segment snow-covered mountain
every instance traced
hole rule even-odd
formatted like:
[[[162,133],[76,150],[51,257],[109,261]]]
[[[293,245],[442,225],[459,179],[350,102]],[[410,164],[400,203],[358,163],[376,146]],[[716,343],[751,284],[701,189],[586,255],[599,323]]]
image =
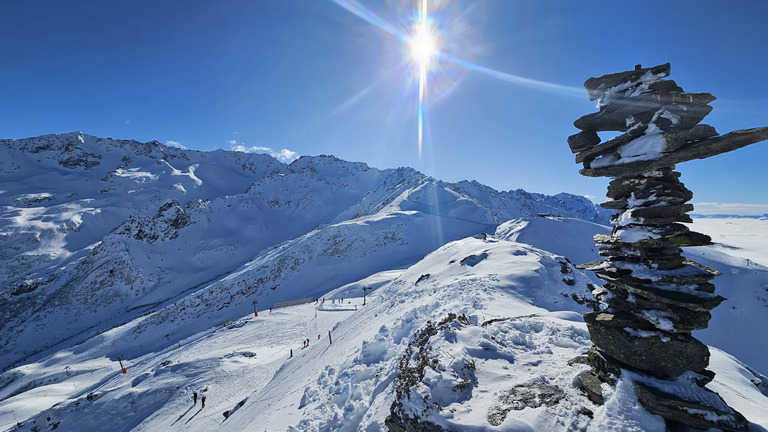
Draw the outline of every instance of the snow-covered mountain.
[[[492,229],[510,218],[545,213],[605,222],[607,217],[584,197],[562,194],[553,197],[521,191],[499,192],[475,182],[444,183],[407,168],[380,170],[328,156],[302,157],[288,166],[266,155],[222,151],[206,152],[182,150],[157,143],[104,139],[75,133],[0,141],[0,207],[0,342],[5,348],[0,356],[0,370],[60,344],[77,343],[114,326],[151,313],[150,320],[187,313],[221,320],[246,313],[255,300],[266,306],[278,301],[319,294],[377,271],[400,268],[413,263],[448,241]],[[185,337],[206,327],[207,318],[199,328],[185,324],[174,337]]]
[[[590,309],[589,278],[570,264],[568,257],[592,258],[592,245],[582,239],[607,227],[572,219],[519,218],[501,225],[494,234],[473,235],[444,245],[406,269],[377,273],[326,293],[324,301],[229,318],[184,339],[169,338],[148,351],[139,346],[151,339],[150,325],[162,340],[167,323],[152,320],[152,314],[109,330],[81,344],[63,349],[0,374],[0,424],[15,430],[75,430],[200,431],[225,430],[304,431],[380,431],[414,419],[428,423],[423,430],[666,431],[663,420],[644,411],[633,394],[631,374],[625,373],[614,389],[605,388],[606,404],[595,405],[573,385],[573,378],[587,366],[568,362],[590,348],[589,338],[581,314]],[[752,352],[763,369],[766,350],[759,335],[727,338],[747,315],[756,329],[766,327],[766,292],[749,288],[714,310],[713,322],[730,319],[738,321],[724,330],[714,326],[698,335],[702,340],[715,336],[710,367],[717,374],[710,386],[747,417],[756,431],[768,426],[768,378],[735,358]],[[709,254],[710,262],[731,273],[724,286],[738,285],[739,274],[750,274],[750,285],[768,282],[767,268],[746,268],[738,261],[729,264]],[[192,404],[192,392],[208,397],[205,409]],[[128,373],[121,375],[116,355],[124,356]],[[189,325],[204,318],[181,315],[177,319]],[[574,234],[553,244],[552,233]],[[546,252],[535,245],[547,244],[560,252]],[[363,286],[376,288],[362,300]]]
[[[607,231],[607,214],[584,198],[566,194],[547,196],[521,191],[499,192],[475,182],[444,183],[407,168],[380,170],[328,156],[302,157],[288,166],[266,155],[187,151],[152,143],[103,139],[76,133],[0,142],[0,344],[0,430],[155,430],[377,431],[422,421],[447,430],[664,430],[663,420],[647,413],[633,397],[630,373],[606,393],[606,404],[596,407],[572,383],[584,366],[567,363],[591,345],[581,314],[596,306],[589,292],[596,280],[571,265],[597,258],[592,235]],[[768,326],[768,268],[709,249],[691,248],[687,255],[725,273],[715,282],[727,301],[714,311],[711,327],[696,336],[712,347],[713,388],[757,427],[768,428],[768,347],[761,336],[732,336]],[[271,311],[273,304],[306,297],[326,299]],[[208,398],[205,410],[190,404],[193,390]],[[123,358],[128,373],[121,373],[117,357]]]

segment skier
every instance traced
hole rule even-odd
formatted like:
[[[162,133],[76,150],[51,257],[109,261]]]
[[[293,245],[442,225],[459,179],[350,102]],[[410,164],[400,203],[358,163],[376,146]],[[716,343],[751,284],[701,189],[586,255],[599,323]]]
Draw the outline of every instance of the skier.
[[[201,409],[205,407],[206,396],[204,394],[201,399],[201,403],[202,403]]]
[[[198,396],[197,392],[195,391],[193,394],[193,405],[196,405]]]

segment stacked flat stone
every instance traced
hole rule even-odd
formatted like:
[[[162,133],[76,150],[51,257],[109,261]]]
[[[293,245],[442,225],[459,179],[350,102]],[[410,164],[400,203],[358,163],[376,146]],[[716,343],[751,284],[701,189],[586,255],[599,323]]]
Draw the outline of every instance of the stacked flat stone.
[[[592,292],[604,308],[584,315],[593,345],[587,361],[595,369],[578,376],[594,401],[601,402],[598,381],[610,382],[622,370],[628,370],[640,377],[634,380],[636,393],[646,409],[669,420],[704,429],[714,427],[726,430],[746,430],[748,424],[743,416],[726,405],[719,396],[703,387],[714,377],[707,369],[709,361],[709,348],[691,335],[692,331],[707,328],[711,310],[723,301],[711,281],[719,272],[684,258],[681,247],[712,244],[708,236],[690,231],[683,223],[692,221],[688,214],[694,207],[686,203],[694,196],[679,179],[680,174],[673,171],[675,164],[689,160],[708,157],[768,139],[768,127],[743,130],[720,136],[710,125],[699,124],[712,109],[708,104],[716,99],[709,93],[688,93],[667,77],[671,68],[666,64],[587,79],[585,86],[591,100],[598,100],[599,112],[583,116],[573,124],[582,131],[567,139],[578,163],[583,163],[582,175],[612,177],[603,207],[615,210],[612,234],[594,236],[603,260],[579,266],[596,273],[606,284]],[[671,383],[684,387],[686,382],[699,390],[691,394],[690,389],[675,394],[668,391]],[[624,133],[603,143],[597,133],[604,130]]]

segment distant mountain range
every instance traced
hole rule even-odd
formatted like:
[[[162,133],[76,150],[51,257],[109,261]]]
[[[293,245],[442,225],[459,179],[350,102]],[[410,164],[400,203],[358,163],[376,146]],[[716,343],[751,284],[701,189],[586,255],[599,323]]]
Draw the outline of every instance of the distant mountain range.
[[[194,334],[214,321],[247,314],[256,302],[263,306],[300,297],[319,296],[329,290],[380,271],[406,267],[450,241],[481,232],[493,232],[499,224],[513,218],[543,214],[607,224],[609,215],[584,197],[564,193],[550,196],[518,190],[501,192],[475,182],[446,183],[407,168],[381,170],[329,156],[301,157],[288,166],[267,155],[223,151],[203,152],[168,147],[159,143],[98,138],[77,132],[14,140],[0,140],[0,340],[0,372],[23,360],[41,356],[53,348],[78,343],[116,326],[146,315],[145,326],[162,321],[171,327],[155,343]],[[201,317],[197,327],[181,316]]]

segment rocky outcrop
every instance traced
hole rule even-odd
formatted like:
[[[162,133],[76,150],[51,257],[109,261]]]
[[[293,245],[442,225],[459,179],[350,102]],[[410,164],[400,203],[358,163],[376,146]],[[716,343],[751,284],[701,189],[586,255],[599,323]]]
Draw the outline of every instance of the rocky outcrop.
[[[438,354],[432,344],[446,332],[466,326],[472,326],[467,315],[450,313],[438,322],[428,321],[425,326],[417,331],[398,363],[398,371],[395,380],[395,397],[390,409],[390,414],[384,421],[390,432],[442,432],[448,430],[434,423],[432,417],[432,413],[441,411],[453,401],[468,399],[477,383],[474,360],[460,361],[453,364],[442,364]],[[439,397],[434,400],[424,381],[427,374],[445,377],[445,383],[453,383],[451,401]]]
[[[739,431],[747,429],[747,420],[739,413],[724,404],[720,404],[721,400],[718,395],[705,389],[702,393],[710,398],[703,397],[698,400],[693,400],[668,393],[651,385],[640,383],[634,383],[634,389],[639,401],[650,411],[662,416],[667,420],[685,424],[694,428],[705,429],[715,428],[726,431]],[[712,401],[716,403],[707,403]]]
[[[694,338],[690,332],[707,328],[711,310],[723,301],[710,281],[720,273],[683,257],[681,247],[712,244],[708,236],[690,231],[683,223],[692,221],[687,213],[694,209],[688,202],[694,194],[679,180],[680,174],[674,171],[675,164],[727,152],[768,138],[768,127],[742,130],[719,136],[712,126],[698,123],[713,109],[708,104],[716,99],[710,93],[687,93],[675,81],[665,80],[671,71],[668,64],[612,74],[586,80],[585,86],[591,100],[598,100],[599,112],[583,116],[573,123],[582,131],[567,138],[577,163],[583,163],[582,175],[612,177],[603,208],[614,210],[612,234],[594,236],[604,259],[579,266],[595,272],[606,284],[592,293],[602,306],[600,311],[584,314],[594,348],[583,361],[593,366],[593,371],[580,374],[577,378],[591,400],[602,404],[599,382],[612,383],[624,369],[642,378],[634,380],[637,397],[647,410],[668,420],[701,429],[746,430],[747,420],[705,387],[714,375],[708,371],[709,353],[707,346]],[[624,133],[601,144],[597,131],[616,131]],[[691,386],[681,385],[683,381],[695,383]],[[685,381],[682,377],[696,377]]]
[[[171,240],[178,238],[180,230],[192,224],[192,219],[188,213],[177,200],[173,199],[161,206],[155,216],[151,218],[143,215],[132,216],[114,230],[115,234],[129,237],[149,243]],[[190,202],[189,205],[193,205],[196,203]]]
[[[559,403],[565,396],[565,392],[560,388],[556,386],[540,382],[534,382],[532,383],[515,387],[505,394],[500,397],[499,404],[493,406],[489,409],[488,422],[493,426],[498,426],[502,424],[510,411],[517,410],[521,410],[527,408],[537,408],[543,406],[552,407]]]

